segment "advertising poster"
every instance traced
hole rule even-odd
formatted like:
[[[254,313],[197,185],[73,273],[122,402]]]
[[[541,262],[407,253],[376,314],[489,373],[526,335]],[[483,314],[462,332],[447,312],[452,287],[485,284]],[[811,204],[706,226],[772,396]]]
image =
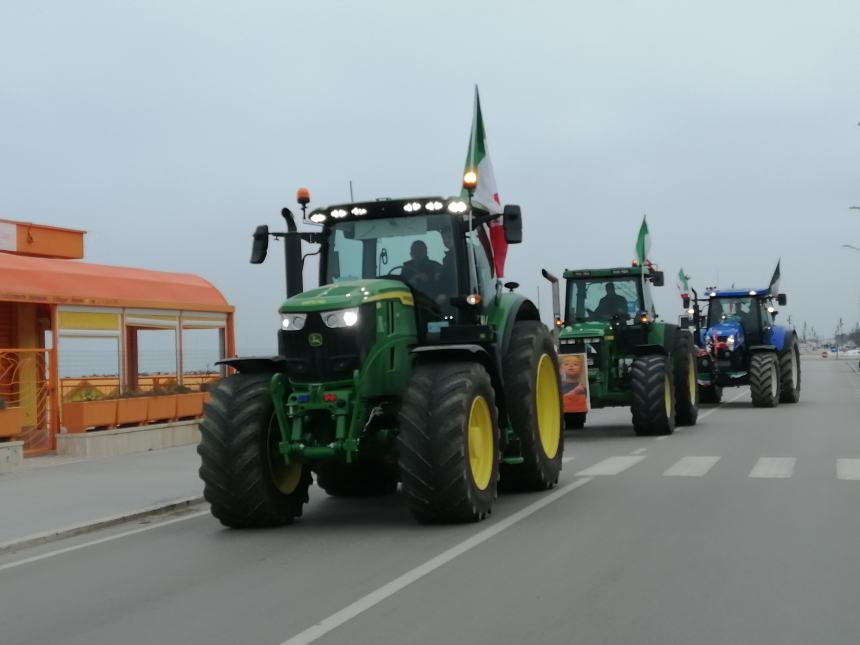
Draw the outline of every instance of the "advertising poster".
[[[588,411],[590,401],[588,387],[587,361],[585,352],[575,354],[563,354],[559,356],[560,361],[561,379],[563,402],[563,411],[567,413]]]

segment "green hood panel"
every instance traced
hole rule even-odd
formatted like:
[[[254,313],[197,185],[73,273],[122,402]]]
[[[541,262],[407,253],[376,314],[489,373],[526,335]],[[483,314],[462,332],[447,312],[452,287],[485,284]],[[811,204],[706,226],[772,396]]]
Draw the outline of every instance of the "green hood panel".
[[[358,306],[365,303],[391,299],[399,299],[404,305],[414,306],[413,296],[407,285],[400,281],[383,279],[367,279],[340,282],[305,291],[287,300],[278,310],[282,313],[295,313],[328,311]]]
[[[600,322],[582,322],[569,325],[562,327],[560,334],[560,339],[592,338],[597,337],[603,337],[612,333],[612,329],[610,323]]]

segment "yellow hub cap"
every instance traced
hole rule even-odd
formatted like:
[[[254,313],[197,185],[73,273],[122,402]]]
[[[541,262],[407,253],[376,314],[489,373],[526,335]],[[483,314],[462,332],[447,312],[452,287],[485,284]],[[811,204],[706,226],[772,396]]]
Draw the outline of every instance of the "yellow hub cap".
[[[486,399],[479,395],[474,398],[472,404],[468,420],[468,428],[467,432],[470,470],[474,483],[479,490],[485,490],[489,484],[493,469],[494,461],[493,419]]]
[[[542,354],[538,364],[536,384],[536,396],[538,428],[541,445],[544,452],[549,459],[553,459],[558,453],[561,435],[560,397],[557,378],[557,372],[549,355]]]
[[[301,480],[304,465],[300,463],[285,463],[283,457],[278,449],[279,431],[274,416],[270,423],[267,443],[269,468],[272,481],[278,491],[285,495],[292,494],[297,488]]]
[[[672,418],[672,404],[671,387],[671,383],[668,375],[666,375],[664,379],[664,390],[665,410],[667,419]]]
[[[691,406],[696,400],[697,380],[696,367],[694,361],[691,360],[690,362],[688,382],[689,386],[689,390]]]

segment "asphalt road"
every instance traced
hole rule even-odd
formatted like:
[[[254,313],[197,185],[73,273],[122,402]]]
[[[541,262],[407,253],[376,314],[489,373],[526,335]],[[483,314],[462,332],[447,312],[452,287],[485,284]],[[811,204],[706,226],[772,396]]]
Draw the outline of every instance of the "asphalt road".
[[[289,528],[254,532],[228,531],[206,514],[177,517],[164,524],[129,526],[0,558],[0,644],[184,644],[383,643],[792,644],[857,644],[860,634],[860,379],[846,362],[805,360],[801,403],[772,410],[752,409],[747,390],[726,390],[727,404],[705,408],[699,424],[662,440],[632,437],[628,410],[594,411],[585,430],[567,434],[567,462],[560,486],[551,493],[503,496],[489,522],[455,527],[421,527],[412,522],[399,496],[368,500],[335,500],[316,492],[301,521]]]

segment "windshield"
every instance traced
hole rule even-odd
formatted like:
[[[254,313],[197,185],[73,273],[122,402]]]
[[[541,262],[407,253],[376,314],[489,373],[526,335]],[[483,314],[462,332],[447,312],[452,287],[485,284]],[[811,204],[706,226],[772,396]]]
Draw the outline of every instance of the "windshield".
[[[631,321],[640,309],[640,280],[633,278],[596,278],[587,279],[568,280],[568,292],[567,296],[568,314],[567,319],[573,322],[580,321],[602,321],[619,320],[624,322]]]
[[[710,298],[707,315],[708,319],[708,327],[727,321],[734,321],[742,323],[747,328],[752,321],[752,317],[755,315],[752,303],[752,299],[748,297],[724,297],[720,298]]]
[[[390,278],[404,280],[414,289],[432,298],[442,295],[456,295],[458,290],[453,221],[448,215],[428,215],[353,221],[334,224],[329,230],[329,247],[326,259],[325,273],[326,283],[371,278]]]

